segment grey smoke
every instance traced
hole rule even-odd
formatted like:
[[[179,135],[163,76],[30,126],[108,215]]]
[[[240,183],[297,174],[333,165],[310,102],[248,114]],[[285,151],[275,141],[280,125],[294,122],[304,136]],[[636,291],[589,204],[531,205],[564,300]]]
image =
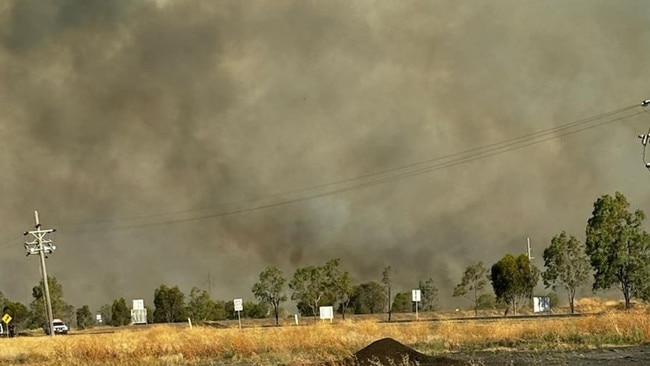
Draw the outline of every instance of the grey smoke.
[[[516,151],[403,180],[281,206],[210,219],[126,230],[118,227],[247,207],[252,203],[216,206],[351,178],[523,135],[647,100],[650,7],[643,1],[479,1],[463,2],[279,1],[269,2],[18,0],[0,4],[0,199],[1,273],[0,289],[10,298],[27,302],[39,276],[36,259],[23,257],[21,232],[31,227],[33,209],[39,209],[44,227],[57,227],[57,253],[48,258],[48,270],[62,282],[69,303],[96,307],[117,297],[150,299],[159,284],[207,288],[210,273],[214,299],[251,298],[250,288],[259,272],[268,265],[277,265],[289,275],[298,267],[339,257],[357,281],[380,279],[383,266],[393,265],[398,290],[410,290],[419,280],[434,277],[444,306],[459,306],[450,295],[466,266],[479,259],[489,265],[507,253],[522,253],[530,235],[538,264],[551,237],[564,229],[581,238],[595,198],[620,189],[636,207],[649,211],[648,172],[643,168],[636,134],[647,130],[650,119],[644,115]],[[128,218],[172,212],[166,216],[143,219]],[[73,224],[117,220],[89,226]]]

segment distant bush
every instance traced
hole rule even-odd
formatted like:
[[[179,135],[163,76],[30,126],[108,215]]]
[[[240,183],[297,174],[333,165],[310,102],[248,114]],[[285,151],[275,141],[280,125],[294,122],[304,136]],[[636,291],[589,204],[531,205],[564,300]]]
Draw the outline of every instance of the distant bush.
[[[560,299],[557,293],[553,291],[552,291],[545,295],[549,298],[551,309],[554,309],[558,307],[560,303]]]
[[[478,299],[478,309],[481,310],[488,310],[495,309],[497,303],[496,298],[493,294],[489,294],[485,293],[487,294],[481,294]]]

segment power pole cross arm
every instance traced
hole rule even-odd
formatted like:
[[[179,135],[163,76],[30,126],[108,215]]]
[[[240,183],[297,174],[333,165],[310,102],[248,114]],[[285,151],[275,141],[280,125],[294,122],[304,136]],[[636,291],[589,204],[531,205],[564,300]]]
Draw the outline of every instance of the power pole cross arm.
[[[23,232],[25,236],[32,234],[34,240],[24,243],[27,256],[34,254],[40,255],[41,272],[43,276],[43,291],[45,298],[47,312],[48,332],[50,336],[54,336],[53,325],[53,318],[51,302],[50,298],[47,272],[45,262],[45,255],[53,253],[56,248],[53,244],[52,240],[48,239],[47,235],[56,231],[55,229],[48,229],[42,230],[38,215],[38,211],[34,211],[35,223],[35,230]]]

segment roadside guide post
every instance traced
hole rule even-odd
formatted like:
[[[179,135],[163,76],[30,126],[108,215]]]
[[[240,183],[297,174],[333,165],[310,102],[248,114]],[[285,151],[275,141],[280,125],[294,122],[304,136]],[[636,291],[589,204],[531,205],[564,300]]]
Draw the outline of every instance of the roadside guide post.
[[[2,320],[5,324],[5,328],[7,329],[7,338],[9,338],[9,323],[12,319],[12,317],[8,314],[6,312],[2,318]]]
[[[421,300],[421,290],[419,289],[415,289],[413,290],[412,291],[412,301],[415,302],[415,306],[416,320],[419,320],[418,313],[418,302],[422,301]]]
[[[241,299],[234,299],[234,310],[237,312],[239,325],[240,330],[242,327],[241,323],[241,319],[240,312],[243,311],[243,300]]]

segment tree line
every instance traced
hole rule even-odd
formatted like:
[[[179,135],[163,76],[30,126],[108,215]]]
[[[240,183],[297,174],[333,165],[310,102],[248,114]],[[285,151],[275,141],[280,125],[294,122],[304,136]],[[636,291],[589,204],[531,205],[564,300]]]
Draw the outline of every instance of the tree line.
[[[453,297],[468,297],[477,316],[480,309],[493,308],[499,304],[515,314],[521,306],[529,304],[540,278],[546,288],[562,289],[566,292],[570,310],[574,313],[576,292],[592,278],[594,291],[616,287],[622,293],[626,308],[630,308],[632,298],[650,301],[650,235],[641,227],[646,215],[641,210],[631,211],[629,202],[623,194],[616,192],[613,196],[605,195],[596,200],[591,216],[587,222],[584,243],[563,231],[553,237],[548,247],[543,251],[544,271],[539,270],[524,253],[518,256],[507,254],[489,268],[482,262],[473,263],[466,268],[459,283],[453,288]],[[317,317],[320,306],[333,306],[343,319],[348,314],[387,313],[389,321],[393,313],[414,311],[410,292],[393,292],[393,271],[391,266],[383,267],[380,279],[354,284],[348,271],[341,269],[340,258],[333,258],[320,265],[311,265],[297,269],[290,279],[276,265],[265,268],[250,291],[257,302],[245,301],[241,315],[245,318],[263,318],[273,316],[277,325],[282,312],[282,304],[290,299],[295,301],[301,315]],[[232,301],[213,300],[207,291],[194,287],[187,296],[176,286],[170,287],[163,284],[154,291],[153,309],[147,307],[148,323],[160,323],[185,321],[189,318],[196,321],[238,319]],[[96,314],[100,314],[104,324],[116,326],[129,324],[131,320],[130,310],[124,298],[118,298],[93,313],[86,304],[76,309],[64,301],[62,285],[53,277],[48,277],[53,315],[80,328],[96,325]],[[4,312],[11,315],[14,323],[25,328],[42,327],[45,323],[45,313],[41,281],[32,290],[33,301],[27,306],[10,300],[0,293],[0,304]],[[432,278],[417,281],[413,287],[421,290],[421,301],[417,306],[423,311],[435,310],[439,291]],[[488,283],[492,285],[492,294],[487,291]]]
[[[630,308],[632,297],[645,301],[650,300],[650,235],[641,227],[646,216],[642,210],[631,211],[629,201],[622,193],[617,192],[613,195],[604,195],[597,199],[593,207],[592,215],[587,221],[584,243],[563,231],[553,237],[549,246],[544,249],[543,256],[545,270],[542,272],[532,264],[526,255],[515,256],[508,254],[492,266],[488,272],[481,262],[467,268],[460,284],[454,289],[454,296],[470,295],[477,310],[481,298],[479,294],[490,280],[496,299],[506,305],[506,312],[512,308],[516,314],[518,305],[531,299],[534,289],[541,277],[546,288],[562,289],[566,292],[571,314],[575,312],[575,299],[577,290],[586,284],[592,278],[592,291],[616,288],[622,293],[626,310]]]
[[[650,235],[641,227],[646,216],[642,210],[630,211],[630,205],[623,193],[617,192],[613,195],[602,195],[594,204],[591,218],[587,222],[584,243],[563,231],[553,237],[549,246],[543,252],[545,271],[540,271],[525,254],[517,255],[507,254],[488,269],[481,261],[466,267],[460,282],[453,289],[453,297],[466,296],[470,298],[476,315],[479,309],[493,307],[497,304],[505,304],[505,315],[511,310],[516,314],[519,307],[529,304],[532,299],[534,290],[541,277],[546,288],[562,289],[566,292],[571,314],[575,312],[575,299],[577,290],[593,277],[592,291],[616,288],[622,293],[626,309],[630,307],[632,297],[645,301],[650,300]],[[391,266],[383,269],[381,282],[372,281],[352,286],[348,272],[339,270],[339,259],[334,259],[321,266],[311,266],[298,269],[288,285],[293,292],[291,299],[297,301],[301,313],[315,315],[319,305],[329,305],[338,304],[338,309],[344,319],[348,308],[354,313],[375,313],[387,310],[390,321],[392,312],[402,312],[411,310],[410,292],[401,292],[391,295]],[[279,304],[287,299],[283,292],[283,287],[286,280],[277,267],[269,267],[260,274],[260,281],[253,286],[254,296],[272,307],[277,321]],[[431,278],[417,283],[422,295],[421,310],[434,310],[438,289]],[[492,286],[493,294],[484,292],[489,282]]]

